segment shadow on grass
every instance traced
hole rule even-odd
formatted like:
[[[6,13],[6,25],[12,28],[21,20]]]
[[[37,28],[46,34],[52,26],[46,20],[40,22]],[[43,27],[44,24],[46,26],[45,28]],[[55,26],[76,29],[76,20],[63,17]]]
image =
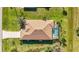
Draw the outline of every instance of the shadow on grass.
[[[20,41],[24,44],[53,44],[54,42],[54,40],[22,40]]]

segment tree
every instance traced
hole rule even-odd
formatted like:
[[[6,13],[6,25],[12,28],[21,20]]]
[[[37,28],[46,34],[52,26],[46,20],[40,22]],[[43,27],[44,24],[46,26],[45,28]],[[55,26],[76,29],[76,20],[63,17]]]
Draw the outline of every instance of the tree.
[[[63,7],[63,15],[66,16],[67,16],[67,12]]]
[[[20,17],[19,19],[20,29],[25,29],[26,22],[24,17]]]
[[[79,26],[76,31],[77,35],[78,37],[79,35]]]

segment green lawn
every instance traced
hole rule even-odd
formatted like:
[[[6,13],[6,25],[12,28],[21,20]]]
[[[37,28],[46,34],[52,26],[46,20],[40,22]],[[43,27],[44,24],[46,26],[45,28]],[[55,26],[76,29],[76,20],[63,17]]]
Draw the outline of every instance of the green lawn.
[[[2,40],[3,46],[3,51],[6,52],[15,52],[13,51],[18,52],[42,52],[42,51],[46,52],[44,51],[48,52],[53,51],[54,47],[54,43],[48,44],[30,44],[24,43],[21,41],[19,40],[21,39],[16,38],[18,39],[13,39],[15,38],[11,39],[13,38],[9,39],[4,39]]]
[[[2,19],[3,17],[2,24],[2,29],[8,31],[19,31],[19,25],[16,13],[15,14],[15,9],[11,9],[6,7],[7,8],[3,8],[3,15]],[[18,11],[18,10],[17,9],[17,11]],[[18,13],[19,15],[19,12]]]
[[[63,19],[63,12],[62,14],[63,10],[62,8],[50,8],[50,10],[48,11],[43,8],[37,8],[39,9],[35,12],[23,11],[23,9],[16,8],[16,11],[15,8],[11,8],[13,9],[6,7],[4,7],[3,10],[3,16],[2,25],[2,29],[8,31],[19,31],[20,29],[18,28],[20,28],[19,24],[19,20],[17,15],[21,15],[20,9],[23,13],[23,16],[27,19],[31,19],[32,20],[37,19],[41,19],[45,16],[49,19],[59,21]],[[16,12],[17,12],[17,13],[16,14]]]
[[[16,40],[13,38],[9,39],[6,39],[2,40],[3,46],[2,44],[2,49],[3,51],[7,51],[7,52],[12,50],[13,49],[14,49],[21,44],[20,43],[20,42],[18,38]]]
[[[79,39],[74,39],[73,42],[73,51],[75,52],[79,52]]]

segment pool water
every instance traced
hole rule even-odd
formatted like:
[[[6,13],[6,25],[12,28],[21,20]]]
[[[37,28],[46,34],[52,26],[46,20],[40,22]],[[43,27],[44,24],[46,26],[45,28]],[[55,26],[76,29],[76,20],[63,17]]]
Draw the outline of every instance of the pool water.
[[[60,26],[56,25],[55,26],[52,30],[52,38],[54,39],[58,39],[59,35],[59,27]]]

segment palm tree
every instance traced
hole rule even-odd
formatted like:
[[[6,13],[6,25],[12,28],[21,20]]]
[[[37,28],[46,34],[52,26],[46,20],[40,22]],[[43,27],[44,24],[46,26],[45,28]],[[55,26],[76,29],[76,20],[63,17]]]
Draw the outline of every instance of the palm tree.
[[[24,17],[20,17],[19,19],[20,29],[25,29],[26,22]]]

